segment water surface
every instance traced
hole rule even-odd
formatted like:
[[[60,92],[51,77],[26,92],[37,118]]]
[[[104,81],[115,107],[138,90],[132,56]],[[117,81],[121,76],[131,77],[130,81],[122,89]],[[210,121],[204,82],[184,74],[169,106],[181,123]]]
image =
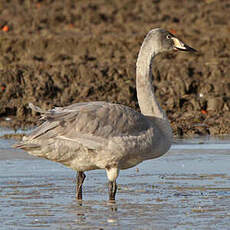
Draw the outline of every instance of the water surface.
[[[0,139],[0,229],[133,229],[154,229],[158,230],[171,229],[230,229],[230,137],[219,139],[208,138],[184,140],[176,140],[170,151],[162,157],[154,160],[147,161],[129,170],[121,171],[118,181],[119,187],[116,204],[107,204],[107,182],[105,172],[101,170],[87,172],[84,189],[84,202],[78,203],[75,199],[75,172],[59,164],[38,158],[32,157],[20,150],[14,150],[10,146],[15,141]]]

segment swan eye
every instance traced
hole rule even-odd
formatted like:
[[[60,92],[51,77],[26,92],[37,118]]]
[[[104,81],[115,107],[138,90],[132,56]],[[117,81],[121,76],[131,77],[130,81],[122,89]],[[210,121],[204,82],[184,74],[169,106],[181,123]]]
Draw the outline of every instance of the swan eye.
[[[167,35],[166,37],[167,39],[171,39],[173,37],[171,35]]]

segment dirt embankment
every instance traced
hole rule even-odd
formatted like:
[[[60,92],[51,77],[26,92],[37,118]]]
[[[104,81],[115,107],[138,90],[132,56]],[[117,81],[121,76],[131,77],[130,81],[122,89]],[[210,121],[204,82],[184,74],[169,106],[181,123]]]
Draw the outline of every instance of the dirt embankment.
[[[174,133],[179,135],[209,134],[213,135],[230,134],[230,1],[211,0],[171,1],[158,0],[152,1],[147,0],[137,1],[122,0],[112,1],[101,0],[95,1],[82,1],[66,0],[12,1],[0,1],[0,113],[1,125],[15,127],[22,127],[33,125],[38,118],[38,114],[32,113],[28,108],[28,101],[47,109],[56,106],[63,106],[74,102],[100,100],[125,104],[138,109],[135,87],[135,65],[137,54],[144,37],[149,30],[156,27],[160,27],[174,31],[177,36],[199,51],[196,55],[181,53],[164,54],[156,58],[153,69],[156,94],[162,106],[166,111],[173,127]]]

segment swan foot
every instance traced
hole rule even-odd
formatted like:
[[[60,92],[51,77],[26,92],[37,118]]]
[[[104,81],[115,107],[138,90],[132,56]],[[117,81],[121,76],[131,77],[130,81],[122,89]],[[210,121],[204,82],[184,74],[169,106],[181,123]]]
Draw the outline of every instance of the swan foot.
[[[77,181],[76,192],[76,196],[77,200],[82,200],[82,186],[86,176],[84,173],[85,172],[78,172],[77,175]]]
[[[115,202],[115,197],[117,189],[117,186],[116,181],[109,181],[108,187],[109,193],[109,202],[113,202],[111,203]]]

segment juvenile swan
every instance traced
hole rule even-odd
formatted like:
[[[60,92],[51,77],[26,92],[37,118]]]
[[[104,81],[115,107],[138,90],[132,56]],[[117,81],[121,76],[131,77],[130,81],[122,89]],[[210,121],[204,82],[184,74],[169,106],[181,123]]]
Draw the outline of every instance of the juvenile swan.
[[[140,113],[127,106],[103,102],[90,102],[73,104],[66,107],[56,107],[48,111],[42,111],[40,108],[30,104],[31,109],[41,113],[45,122],[30,134],[24,138],[22,142],[13,147],[23,149],[32,155],[44,158],[61,163],[77,171],[76,199],[82,200],[82,187],[85,177],[84,171],[99,169],[105,169],[108,177],[109,200],[114,201],[117,189],[116,181],[120,170],[127,169],[136,165],[143,161],[159,157],[166,153],[170,148],[172,140],[172,133],[170,125],[165,113],[157,102],[152,84],[151,64],[154,57],[158,54],[164,51],[178,50],[185,51],[196,51],[164,29],[157,28],[150,31],[145,38],[138,55],[136,66],[136,85],[138,102],[142,113]]]

